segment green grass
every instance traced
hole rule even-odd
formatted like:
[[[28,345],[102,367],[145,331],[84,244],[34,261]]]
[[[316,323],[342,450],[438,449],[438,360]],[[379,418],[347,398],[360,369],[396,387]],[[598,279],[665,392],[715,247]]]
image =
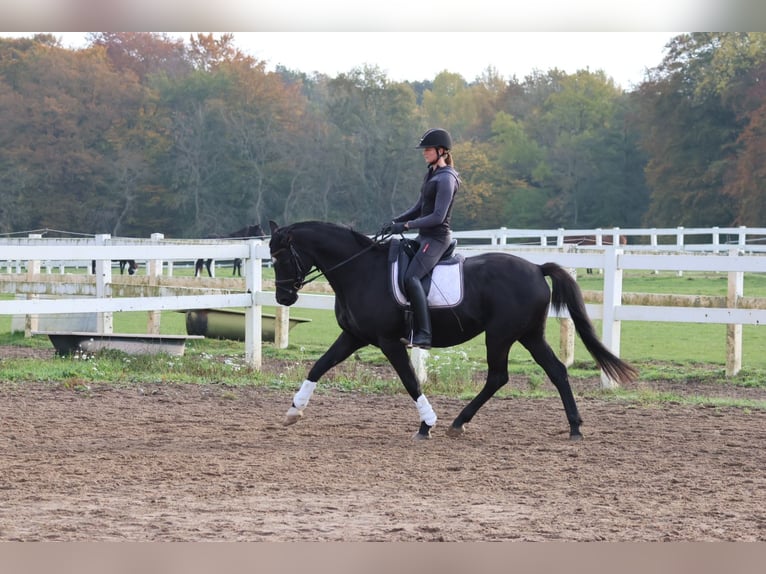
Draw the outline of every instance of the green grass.
[[[96,357],[59,358],[44,362],[25,359],[4,359],[0,379],[8,384],[30,381],[58,382],[84,391],[94,381],[118,385],[168,382],[234,385],[256,385],[293,391],[306,374],[307,365],[317,359],[341,332],[331,311],[293,308],[291,314],[312,320],[291,329],[288,349],[276,349],[271,343],[263,343],[264,359],[280,359],[281,368],[274,372],[256,372],[245,365],[243,343],[234,341],[200,340],[188,341],[185,357],[148,356],[136,357],[116,352],[103,353]],[[642,381],[701,381],[760,388],[766,386],[766,330],[756,326],[744,326],[743,370],[737,377],[725,378],[726,326],[720,325],[637,322],[622,322],[620,356],[639,367]],[[473,396],[479,388],[475,373],[486,369],[483,335],[454,348],[432,350],[429,366],[428,393],[467,398]],[[394,376],[382,375],[374,367],[388,365],[380,350],[370,347],[361,350],[326,376],[322,387],[347,391],[385,393],[403,393],[402,386]],[[681,277],[669,272],[657,274],[637,273],[625,274],[623,292],[726,295],[727,274],[686,273]],[[517,345],[511,350],[510,373],[527,381],[527,389],[502,391],[499,395],[536,397],[556,395],[544,374],[522,346]],[[147,312],[114,313],[114,332],[146,333]],[[51,347],[47,337],[24,338],[21,334],[10,335],[10,317],[0,315],[0,343],[24,346]],[[580,340],[575,338],[575,364],[568,370],[573,378],[598,377],[599,373]],[[658,393],[617,391],[608,393],[613,399],[637,402],[688,402],[697,400]],[[185,315],[177,312],[162,312],[160,331],[164,334],[185,334]],[[755,274],[745,276],[745,295],[766,297],[766,276]],[[601,290],[603,281],[601,274],[587,275],[580,269],[577,280],[584,290]],[[550,319],[547,328],[547,340],[556,351],[559,347],[559,320]],[[724,399],[711,399],[707,404],[766,408],[760,401],[728,402]],[[601,330],[600,321],[595,321],[597,332]],[[264,308],[264,312],[272,313],[274,308]]]
[[[685,272],[680,276],[675,272],[663,271],[656,274],[649,271],[624,271],[623,282],[623,292],[640,293],[723,296],[727,294],[728,277],[727,273],[704,272]],[[766,297],[766,274],[752,273],[746,273],[744,277],[744,296]],[[603,290],[603,276],[597,272],[588,275],[584,269],[577,269],[577,281],[583,290]]]

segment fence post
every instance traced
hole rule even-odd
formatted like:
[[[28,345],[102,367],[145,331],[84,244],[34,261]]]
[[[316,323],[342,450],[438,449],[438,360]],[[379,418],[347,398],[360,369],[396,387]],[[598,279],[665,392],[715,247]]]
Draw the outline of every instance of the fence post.
[[[25,315],[25,338],[30,338],[33,331],[37,331],[39,327],[39,316],[35,314],[36,315]],[[31,260],[27,262],[27,277],[28,281],[32,281],[34,275],[40,275],[41,265],[39,260]],[[29,234],[28,238],[37,239],[42,239],[42,234]],[[34,294],[29,294],[26,299],[36,299],[39,297]]]
[[[556,245],[558,247],[563,247],[565,242],[564,233],[565,232],[564,228],[557,228]],[[541,246],[547,246],[547,238],[543,235],[541,238]]]
[[[683,251],[684,241],[684,235],[683,233],[684,227],[680,225],[677,229],[676,240],[676,244],[679,251]],[[679,277],[683,276],[683,270],[677,270],[677,276]]]
[[[275,324],[274,339],[275,347],[279,349],[284,349],[288,347],[289,341],[289,325],[290,311],[288,306],[277,305],[275,312]]]
[[[726,355],[726,376],[731,377],[736,376],[742,368],[742,345],[743,341],[742,328],[742,324],[727,324],[726,329],[727,336],[726,341],[727,352]],[[729,272],[728,277],[727,302],[727,307],[735,309],[738,305],[739,299],[743,296],[744,284],[744,272]],[[730,256],[737,257],[739,253],[737,249],[733,249],[728,252]]]
[[[559,321],[560,343],[559,347],[560,359],[565,366],[570,367],[574,362],[575,331],[572,319],[568,317],[560,317]],[[577,270],[574,268],[567,269],[574,279],[577,280]]]
[[[96,262],[95,279],[96,285],[96,298],[105,298],[111,296],[112,271],[111,260],[97,259]],[[113,312],[97,312],[97,322],[96,329],[98,333],[113,333]],[[95,236],[95,243],[98,245],[105,245],[111,238],[110,234],[99,234]]]
[[[149,260],[147,263],[147,274],[149,277],[149,284],[153,285],[157,284],[157,277],[162,276],[163,264],[163,260]],[[160,334],[161,330],[161,311],[148,311],[147,324],[147,333],[156,334]],[[152,233],[150,237],[154,241],[158,242],[164,238],[164,233]]]
[[[260,370],[262,365],[262,306],[256,303],[256,294],[262,291],[262,264],[261,259],[257,257],[257,248],[262,244],[262,240],[248,240],[249,250],[249,256],[245,262],[246,291],[251,295],[251,305],[246,308],[245,315],[245,352],[247,364],[256,370]]]
[[[429,355],[429,351],[415,346],[410,352],[411,363],[418,379],[421,385],[426,384],[428,376],[427,367],[427,362]]]
[[[615,308],[621,305],[622,299],[623,277],[623,271],[618,265],[618,258],[624,251],[613,246],[607,248],[603,251],[604,263],[603,309],[602,330],[602,340],[612,353],[619,356],[620,350],[621,322],[615,319]],[[617,387],[617,382],[611,379],[602,370],[601,377],[601,388],[613,388]]]

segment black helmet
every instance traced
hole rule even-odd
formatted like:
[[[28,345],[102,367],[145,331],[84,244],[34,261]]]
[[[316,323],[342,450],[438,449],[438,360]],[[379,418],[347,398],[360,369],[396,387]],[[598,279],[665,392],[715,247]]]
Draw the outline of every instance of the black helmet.
[[[426,131],[423,135],[417,148],[427,148],[432,147],[436,148],[441,147],[450,150],[452,146],[452,139],[450,135],[446,130],[438,128],[434,128]]]

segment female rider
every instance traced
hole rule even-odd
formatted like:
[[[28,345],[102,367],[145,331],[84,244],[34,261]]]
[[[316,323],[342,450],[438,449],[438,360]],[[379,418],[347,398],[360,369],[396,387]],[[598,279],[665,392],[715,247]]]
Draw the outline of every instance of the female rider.
[[[434,267],[451,243],[451,212],[455,196],[460,184],[458,173],[454,170],[451,152],[452,138],[447,130],[436,128],[424,132],[417,148],[421,149],[428,168],[422,184],[418,200],[411,208],[397,216],[383,228],[384,232],[398,234],[417,228],[419,248],[405,272],[404,287],[413,312],[414,328],[410,339],[404,338],[401,340],[410,347],[414,346],[429,350],[432,340],[431,325],[426,296],[421,281]]]

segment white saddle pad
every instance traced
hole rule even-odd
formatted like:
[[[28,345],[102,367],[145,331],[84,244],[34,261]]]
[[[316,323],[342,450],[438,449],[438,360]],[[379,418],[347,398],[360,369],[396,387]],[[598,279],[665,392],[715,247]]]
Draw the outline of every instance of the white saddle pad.
[[[459,263],[445,264],[439,264],[434,268],[427,300],[429,308],[448,307],[456,306],[462,301],[463,295],[462,259]],[[399,271],[399,264],[396,260],[390,267],[392,288],[395,300],[404,307],[408,301],[399,286],[397,279]]]

